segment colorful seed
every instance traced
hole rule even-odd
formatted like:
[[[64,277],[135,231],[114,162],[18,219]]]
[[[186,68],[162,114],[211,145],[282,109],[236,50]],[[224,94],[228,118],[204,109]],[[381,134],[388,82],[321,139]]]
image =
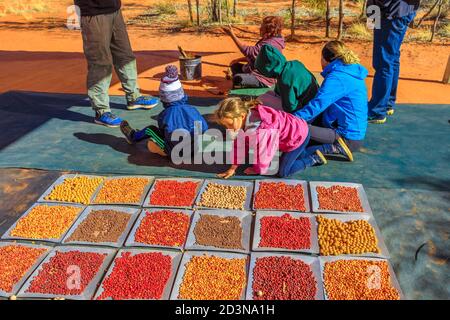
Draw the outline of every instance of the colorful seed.
[[[82,208],[70,206],[56,205],[48,206],[50,205],[37,205],[25,216],[23,218],[19,219],[15,227],[10,234],[11,236],[16,237],[34,239],[58,239],[63,236],[74,222]]]
[[[328,188],[321,186],[317,187],[316,190],[318,194],[319,208],[321,210],[328,210],[344,212],[364,212],[361,202],[359,198],[358,191],[356,188],[336,185]]]
[[[170,256],[159,253],[141,253],[133,255],[129,252],[125,252],[119,257],[114,260],[114,267],[110,275],[103,281],[102,286],[103,292],[97,299],[106,299],[110,298],[114,300],[139,299],[161,299],[165,288],[171,275],[172,265],[172,260]]]
[[[304,249],[311,249],[311,223],[309,218],[303,217],[295,218],[288,214],[287,213],[282,216],[268,216],[262,217],[260,221],[261,225],[260,234],[261,239],[258,247],[278,248],[291,249],[295,250]]]
[[[214,183],[208,183],[205,190],[202,194],[199,206],[203,207],[225,209],[240,210],[244,210],[247,194],[247,188],[243,186],[236,186],[226,185]]]
[[[326,262],[324,268],[324,284],[327,295],[330,300],[399,300],[400,296],[398,290],[391,285],[391,275],[389,271],[388,263],[384,261],[358,260],[339,260],[332,262]]]
[[[272,256],[268,257],[257,258],[253,272],[253,280],[252,287],[254,300],[314,300],[317,292],[317,285],[315,277],[309,265],[300,260],[285,256],[279,257]]]
[[[152,212],[154,213],[147,212],[141,223],[137,229],[135,237],[135,241],[141,243],[153,245],[170,246],[178,247],[179,246],[183,246],[185,242],[190,223],[190,217],[182,212],[176,212],[168,210]]]
[[[257,209],[289,210],[306,212],[303,186],[301,184],[293,185],[289,185],[283,182],[261,182],[259,185],[259,189],[255,196],[254,207]]]
[[[246,284],[246,259],[230,259],[213,256],[195,256],[186,264],[182,282],[179,291],[179,299],[190,300],[238,300],[240,299]]]
[[[13,244],[1,247],[0,248],[0,290],[10,293],[13,289],[14,285],[18,283],[36,262],[41,255],[48,250],[44,248],[35,248],[22,245]]]
[[[200,182],[186,181],[180,182],[173,180],[159,180],[155,183],[154,190],[151,195],[150,200],[151,205],[159,206],[182,207],[191,207],[194,203],[197,193]]]
[[[129,178],[124,178],[110,179],[105,181],[103,185],[95,199],[95,203],[103,204],[124,203],[138,203],[140,202],[146,187],[149,184],[150,180],[146,178],[138,178],[133,177]]]

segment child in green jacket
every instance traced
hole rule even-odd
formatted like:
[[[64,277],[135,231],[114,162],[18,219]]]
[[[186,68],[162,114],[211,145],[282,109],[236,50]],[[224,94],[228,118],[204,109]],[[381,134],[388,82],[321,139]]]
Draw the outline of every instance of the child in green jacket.
[[[300,109],[313,99],[318,91],[319,86],[314,76],[301,62],[296,60],[292,61],[288,61],[279,50],[269,45],[264,45],[261,50],[255,62],[255,66],[260,73],[264,76],[277,79],[277,83],[275,87],[275,91],[264,95],[259,98],[266,105],[276,108],[281,105],[282,109],[286,112],[292,113]]]

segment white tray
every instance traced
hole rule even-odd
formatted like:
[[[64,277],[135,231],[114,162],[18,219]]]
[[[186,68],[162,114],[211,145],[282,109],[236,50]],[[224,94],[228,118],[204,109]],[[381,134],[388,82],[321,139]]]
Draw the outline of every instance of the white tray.
[[[307,253],[314,254],[319,254],[319,249],[317,231],[317,224],[315,219],[312,214],[292,212],[268,211],[258,211],[256,214],[252,251],[285,252]],[[287,213],[294,218],[301,218],[299,217],[309,218],[311,226],[310,249],[291,249],[281,248],[259,247],[259,244],[261,240],[260,232],[261,230],[261,218],[273,216],[280,217]]]
[[[97,190],[92,198],[92,201],[91,201],[93,205],[110,205],[141,206],[154,180],[154,176],[116,176],[112,177],[109,177],[105,179]],[[97,197],[100,193],[103,188],[106,181],[113,180],[122,179],[125,178],[144,178],[149,180],[142,193],[141,196],[140,200],[137,202],[115,202],[103,203],[99,203],[95,201]]]
[[[174,249],[183,250],[184,246],[184,242],[181,246],[168,246],[153,244],[148,244],[137,242],[135,239],[136,233],[138,229],[146,215],[146,212],[152,213],[165,210],[182,213],[189,216],[190,225],[192,220],[193,211],[189,210],[174,209],[164,208],[152,208],[150,209],[143,209],[140,214],[129,235],[125,243],[125,247],[137,247],[167,249]],[[187,234],[186,237],[187,240]],[[188,230],[189,232],[189,227]]]
[[[64,244],[73,245],[82,245],[103,246],[118,247],[116,248],[122,247],[129,232],[137,218],[140,211],[140,209],[136,208],[131,208],[111,206],[90,206],[85,209],[81,215],[70,229],[64,238],[63,241]],[[123,232],[119,238],[117,242],[98,242],[76,241],[70,241],[68,240],[70,237],[80,225],[89,215],[93,211],[98,211],[101,210],[112,210],[131,215],[130,218]]]
[[[9,293],[0,289],[0,297],[7,298],[11,296],[16,295],[19,290],[35,269],[39,266],[42,261],[53,248],[49,246],[32,244],[23,243],[9,242],[0,242],[0,247],[10,246],[11,245],[16,246],[20,246],[32,248],[41,248],[47,250],[41,254],[32,265],[21,278],[21,279],[14,284],[12,289]]]
[[[2,239],[7,240],[22,240],[37,241],[41,241],[55,243],[60,243],[64,238],[67,233],[80,216],[86,207],[78,204],[60,203],[35,203],[8,229],[2,237]],[[16,227],[19,221],[30,213],[33,208],[40,205],[55,206],[63,206],[76,207],[80,209],[77,215],[74,219],[72,223],[63,234],[59,238],[55,239],[43,238],[38,239],[28,238],[16,237],[9,235]]]
[[[98,289],[94,299],[98,299],[104,291],[103,283],[107,278],[113,271],[115,267],[117,258],[121,257],[124,252],[130,252],[132,256],[143,253],[157,253],[159,252],[163,254],[171,257],[172,261],[172,265],[171,274],[167,282],[162,295],[161,300],[169,300],[174,280],[182,257],[182,253],[178,251],[157,250],[147,249],[121,249],[117,254],[114,260],[108,270],[101,284]],[[112,298],[108,298],[104,300],[112,300]],[[138,300],[137,298],[133,300]]]
[[[383,261],[387,262],[389,269],[390,277],[391,281],[391,285],[398,290],[401,300],[405,300],[404,296],[392,266],[388,260],[379,258],[361,257],[354,257],[338,256],[334,257],[329,256],[325,257],[319,257],[321,274],[324,290],[324,296],[326,300],[329,300],[326,289],[324,278],[324,269],[325,263],[330,262],[342,260],[360,260],[379,261]]]
[[[64,180],[68,178],[72,178],[80,176],[84,176],[92,178],[100,178],[105,179],[105,177],[101,176],[82,174],[67,174],[60,176],[41,196],[37,201],[40,202],[48,202],[61,203],[72,204],[76,202],[59,201],[53,200],[45,200],[45,197],[49,195],[53,190],[56,186],[64,182]],[[97,192],[100,187],[101,187],[102,183],[100,183],[96,190],[93,193],[90,199],[89,203],[91,204],[93,201],[93,199]],[[84,205],[89,205],[87,204],[81,204]]]
[[[152,207],[165,208],[177,208],[188,209],[192,209],[195,203],[199,191],[202,186],[204,180],[200,179],[188,178],[159,178],[157,179],[156,179],[153,185],[145,199],[143,203],[143,207],[147,207],[152,208]],[[150,204],[150,200],[151,196],[155,190],[156,185],[158,181],[167,181],[188,182],[194,182],[198,183],[198,188],[197,186],[196,194],[193,199],[193,202],[191,206],[181,207],[174,206],[152,205]]]
[[[192,257],[197,256],[202,256],[206,255],[210,256],[214,256],[227,259],[231,259],[235,258],[240,259],[246,258],[246,276],[248,279],[248,272],[249,256],[247,255],[235,253],[225,252],[185,252],[182,259],[172,291],[170,300],[182,300],[178,298],[181,285],[183,281],[184,273],[185,275],[186,264],[190,261]],[[244,286],[241,296],[241,300],[245,300],[246,286]]]
[[[382,251],[378,254],[374,253],[351,254],[339,255],[342,256],[352,256],[371,257],[375,257],[389,259],[390,257],[389,252],[383,240],[383,238],[374,218],[370,216],[366,215],[342,215],[324,214],[320,215],[324,217],[330,219],[335,219],[344,222],[352,221],[357,220],[363,220],[368,222],[374,229],[376,237],[378,241],[378,248]],[[316,226],[318,227],[318,222]],[[317,232],[318,235],[318,228]]]
[[[293,211],[299,211],[297,210],[292,210],[272,208],[265,208],[263,209],[255,208],[255,204],[256,196],[260,188],[260,183],[284,183],[288,185],[292,185],[295,186],[300,184],[303,188],[303,194],[305,206],[305,212],[311,212],[309,196],[309,190],[307,181],[300,180],[280,179],[266,179],[264,180],[255,180],[255,186],[254,197],[252,206],[254,211],[288,211],[286,212]]]
[[[244,206],[244,211],[251,211],[251,204],[254,185],[254,182],[247,181],[243,180],[226,180],[212,179],[210,180],[205,180],[203,185],[196,200],[196,209],[217,209],[232,210],[225,208],[216,208],[200,206],[199,204],[201,200],[202,195],[205,191],[208,184],[210,183],[214,183],[229,186],[237,186],[246,187],[247,192],[245,201]]]
[[[249,253],[250,249],[250,237],[252,220],[252,216],[251,212],[232,210],[203,210],[195,212],[191,225],[185,247],[186,250],[217,251],[232,252],[245,253]],[[242,241],[241,241],[243,249],[226,248],[222,248],[211,246],[206,246],[200,245],[196,243],[196,238],[194,232],[196,226],[198,222],[203,214],[210,215],[225,217],[233,216],[239,218],[241,222],[242,234]]]
[[[312,203],[312,211],[316,213],[327,213],[350,214],[356,214],[361,215],[365,214],[372,215],[372,211],[370,207],[368,199],[363,187],[361,184],[352,183],[336,182],[309,182],[310,187],[310,191]],[[315,188],[320,186],[328,188],[333,186],[337,186],[352,187],[357,189],[359,197],[363,210],[363,212],[349,212],[343,211],[325,210],[319,209],[318,193]]]
[[[309,265],[314,275],[316,282],[316,293],[315,300],[324,300],[324,293],[321,274],[320,263],[317,257],[308,256],[296,254],[269,253],[268,253],[251,253],[250,267],[248,279],[246,296],[246,300],[253,300],[253,273],[256,263],[256,259],[264,257],[281,257],[285,256],[296,260],[300,260]]]
[[[63,298],[73,300],[90,300],[96,291],[98,284],[102,278],[107,268],[110,264],[116,252],[116,250],[104,248],[73,246],[63,246],[56,248],[45,258],[41,264],[28,279],[25,284],[20,290],[17,296],[20,298],[41,298],[45,299],[52,298]],[[50,261],[51,258],[56,255],[57,252],[69,252],[71,251],[90,252],[103,254],[107,254],[97,273],[87,286],[82,294],[78,295],[64,295],[41,293],[35,293],[27,292],[32,282],[42,269],[44,264]]]

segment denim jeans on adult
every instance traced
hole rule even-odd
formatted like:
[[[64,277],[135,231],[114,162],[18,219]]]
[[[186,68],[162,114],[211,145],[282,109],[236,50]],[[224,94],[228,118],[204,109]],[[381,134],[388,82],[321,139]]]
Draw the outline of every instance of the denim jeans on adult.
[[[137,82],[137,72],[136,59],[133,53],[122,14],[120,9],[113,13],[94,16],[83,16],[81,19],[81,25],[84,53],[88,63],[87,88],[92,107],[96,111],[101,113],[110,111],[108,90],[111,82],[113,65],[120,80],[126,95],[127,101],[132,101],[140,96],[140,92]]]
[[[400,66],[400,48],[409,24],[414,18],[415,12],[407,16],[390,19],[382,19],[381,24],[381,29],[374,29],[373,58],[373,65],[375,72],[373,83],[372,96],[369,102],[369,117],[384,118],[388,107],[394,108],[396,100],[398,82]]]

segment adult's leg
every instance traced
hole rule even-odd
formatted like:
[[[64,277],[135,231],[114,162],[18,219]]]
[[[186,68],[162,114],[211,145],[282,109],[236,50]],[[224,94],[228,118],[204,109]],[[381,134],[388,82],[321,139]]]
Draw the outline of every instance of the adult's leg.
[[[100,114],[110,111],[108,90],[110,85],[112,74],[112,66],[113,62],[110,47],[112,34],[113,14],[86,17],[81,17],[81,27],[84,53],[88,64],[87,84],[88,94],[93,110]]]
[[[388,102],[388,108],[394,108],[396,101],[398,84],[400,67],[400,58],[401,54],[400,49],[409,25],[414,18],[415,12],[407,16],[398,19],[393,22],[399,25],[397,27],[400,31],[398,44],[398,48],[396,48],[396,53],[393,60],[394,72],[392,82],[392,86]]]
[[[310,157],[305,158],[304,156],[306,147],[308,144],[311,136],[308,136],[304,143],[296,149],[290,152],[285,153],[281,156],[278,175],[282,178],[288,177],[294,173],[304,170],[309,166],[312,166],[313,164]]]
[[[373,65],[375,72],[372,89],[372,96],[369,102],[369,118],[384,118],[386,114],[388,102],[392,86],[394,71],[395,49],[395,45],[389,40],[392,27],[392,21],[386,19],[382,19],[381,28],[374,30],[373,53]]]
[[[133,101],[140,97],[140,91],[137,79],[137,71],[136,58],[132,50],[126,27],[121,10],[119,10],[114,14],[114,20],[112,32],[111,46],[111,50],[114,66],[117,74],[121,82],[123,90],[125,91],[127,101]]]
[[[242,88],[262,88],[266,87],[264,84],[259,81],[257,77],[252,74],[242,73],[240,73],[233,76],[233,84],[234,86],[238,86]]]

